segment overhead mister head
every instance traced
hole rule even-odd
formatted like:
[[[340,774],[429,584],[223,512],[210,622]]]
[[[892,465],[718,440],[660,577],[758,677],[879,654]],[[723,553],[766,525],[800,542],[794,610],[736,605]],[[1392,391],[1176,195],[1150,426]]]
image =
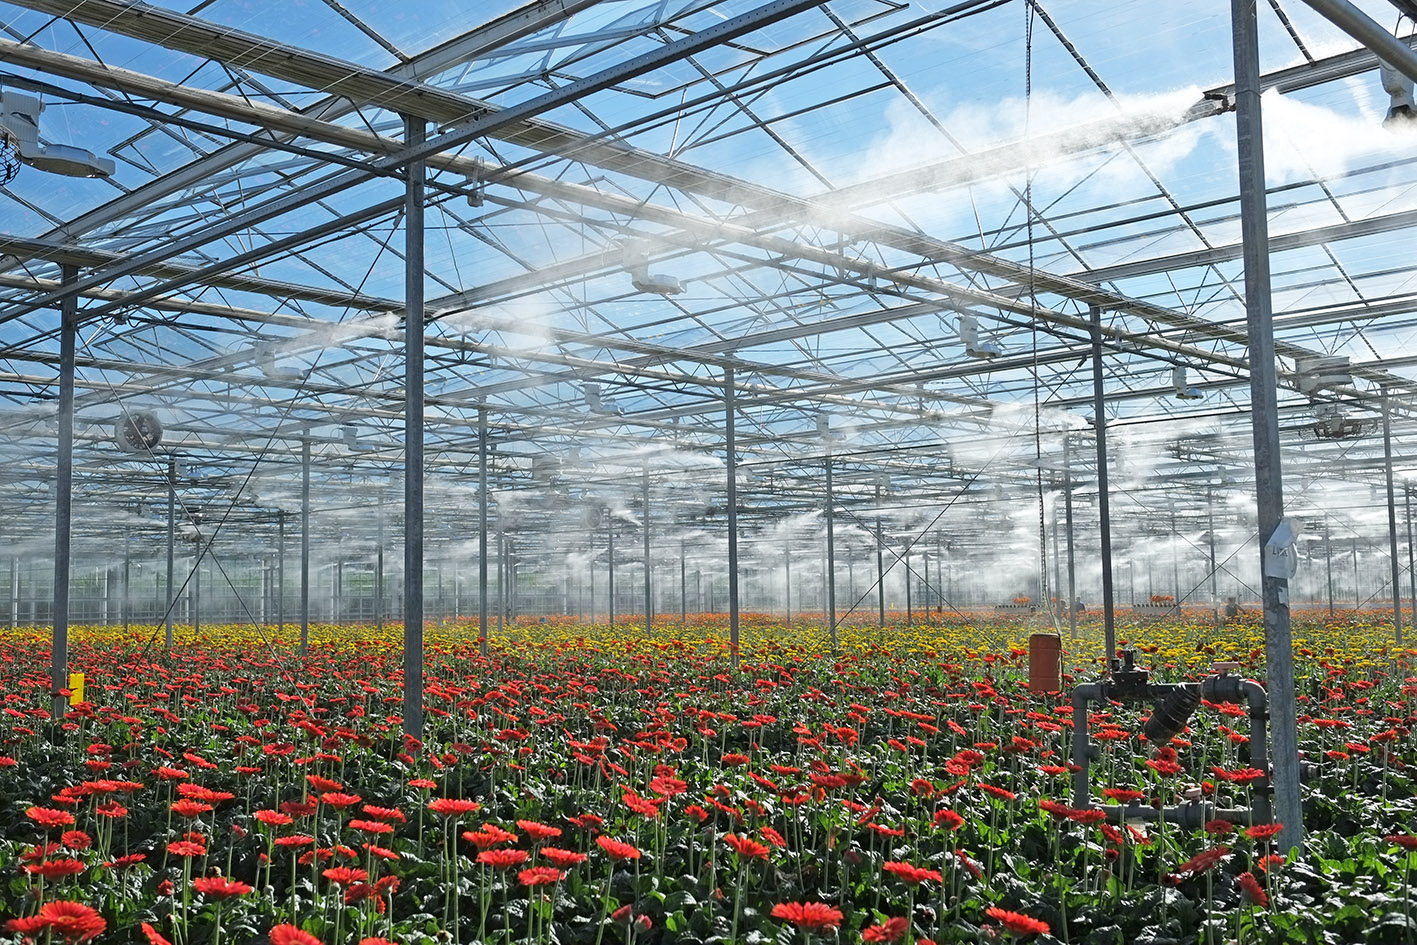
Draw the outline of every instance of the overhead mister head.
[[[965,348],[965,352],[968,357],[981,360],[990,360],[1002,355],[1002,349],[996,342],[982,338],[977,318],[970,315],[959,315],[958,320],[958,335]]]
[[[632,286],[639,292],[664,295],[676,295],[684,292],[684,285],[676,276],[660,273],[650,273],[649,268],[650,247],[647,241],[633,240],[623,246],[623,263],[631,275]]]
[[[1380,76],[1383,87],[1390,97],[1390,105],[1383,123],[1384,127],[1396,131],[1410,131],[1417,130],[1417,105],[1414,105],[1414,84],[1413,80],[1385,62],[1380,60]]]
[[[0,126],[13,145],[22,163],[42,171],[78,178],[110,177],[117,170],[113,159],[101,158],[85,149],[59,144],[42,144],[39,139],[40,115],[46,106],[37,98],[6,90],[0,93]]]
[[[1171,377],[1174,394],[1177,399],[1184,400],[1198,400],[1203,398],[1203,394],[1199,389],[1188,384],[1187,367],[1179,365],[1172,368]]]

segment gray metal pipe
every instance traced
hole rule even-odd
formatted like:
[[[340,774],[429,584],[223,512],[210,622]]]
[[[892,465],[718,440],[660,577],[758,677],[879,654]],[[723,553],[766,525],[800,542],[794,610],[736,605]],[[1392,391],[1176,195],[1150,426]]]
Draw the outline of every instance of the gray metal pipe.
[[[1078,685],[1072,690],[1073,728],[1073,758],[1077,768],[1073,774],[1073,808],[1084,809],[1090,807],[1089,770],[1093,752],[1089,736],[1088,710],[1091,703],[1102,699],[1105,690],[1103,684],[1094,682]]]
[[[835,577],[834,516],[833,463],[829,446],[825,455],[826,496],[825,508],[826,518],[826,582],[830,648],[835,652],[837,645],[837,621]]]
[[[1417,52],[1399,40],[1386,29],[1347,0],[1304,0],[1308,5],[1335,25],[1378,55],[1382,60],[1410,79],[1417,83]]]
[[[302,438],[301,522],[300,605],[301,632],[300,641],[300,651],[303,656],[308,653],[310,605],[310,482],[311,444],[307,429]]]
[[[1284,828],[1277,847],[1287,852],[1299,846],[1303,837],[1302,804],[1300,795],[1297,720],[1288,580],[1265,572],[1265,546],[1284,518],[1284,499],[1278,424],[1277,391],[1262,128],[1256,0],[1232,0],[1232,30],[1236,96],[1236,122],[1239,188],[1249,351],[1252,425],[1268,690],[1274,696],[1271,703],[1276,813]],[[1331,9],[1339,0],[1322,0]]]
[[[1402,596],[1400,586],[1400,565],[1398,553],[1398,535],[1397,528],[1390,411],[1390,401],[1388,389],[1383,386],[1381,394],[1383,444],[1387,503],[1390,570],[1393,601],[1393,614],[1396,644],[1400,649],[1403,645]]]
[[[57,460],[54,494],[56,515],[55,536],[51,670],[54,717],[61,718],[67,709],[65,699],[58,693],[68,685],[68,649],[73,453],[75,350],[78,318],[76,294],[68,294],[60,302],[60,355]],[[67,286],[77,281],[78,269],[70,263],[61,266],[62,282]]]
[[[479,591],[479,645],[481,655],[485,657],[489,652],[488,629],[488,445],[487,412],[485,406],[478,409],[479,492],[479,567],[478,573]],[[592,611],[594,605],[592,584]]]
[[[739,624],[739,590],[737,524],[737,485],[736,480],[737,462],[735,425],[736,401],[734,369],[729,367],[724,370],[727,510],[728,542],[728,584],[731,664],[735,670],[739,664],[740,629]]]
[[[405,460],[404,625],[403,644],[404,698],[403,713],[405,734],[421,740],[423,736],[424,597],[423,592],[424,547],[424,279],[424,240],[425,164],[420,158],[406,164],[405,221]],[[404,116],[405,147],[419,149],[426,141],[426,123],[423,118]]]

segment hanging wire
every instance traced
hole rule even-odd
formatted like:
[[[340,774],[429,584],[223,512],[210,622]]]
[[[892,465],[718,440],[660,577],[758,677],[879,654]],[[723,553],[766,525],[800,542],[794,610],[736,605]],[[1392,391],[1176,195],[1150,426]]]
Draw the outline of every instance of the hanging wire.
[[[1038,565],[1040,596],[1055,632],[1059,632],[1058,617],[1053,605],[1047,558],[1047,531],[1042,456],[1040,381],[1038,353],[1038,326],[1036,293],[1033,194],[1034,167],[1030,156],[1025,167],[1025,183],[1023,199],[1028,255],[1028,294],[1030,309],[1031,368],[1033,377],[1033,435],[1035,451],[1035,479],[1038,520]],[[1024,74],[1025,89],[1024,140],[1029,140],[1031,130],[1032,63],[1035,10],[1031,1],[1024,4],[1025,63]]]

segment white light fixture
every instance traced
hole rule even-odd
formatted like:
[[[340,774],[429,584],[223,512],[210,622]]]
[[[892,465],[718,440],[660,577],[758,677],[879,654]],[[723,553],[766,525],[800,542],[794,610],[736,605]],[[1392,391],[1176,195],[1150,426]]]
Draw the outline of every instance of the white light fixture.
[[[1002,354],[1002,349],[996,342],[982,338],[977,319],[973,316],[961,314],[958,318],[958,335],[965,348],[966,355],[972,358],[982,360],[990,360]]]
[[[351,451],[357,452],[362,451],[366,448],[359,439],[357,427],[352,424],[345,424],[341,427],[344,445]]]
[[[46,107],[38,98],[4,90],[0,95],[0,125],[14,145],[21,162],[42,171],[73,177],[87,178],[112,176],[116,169],[116,163],[111,159],[98,157],[88,150],[61,144],[42,144],[39,140],[39,117]]]
[[[685,289],[682,283],[677,277],[664,273],[649,273],[649,246],[646,241],[636,240],[625,244],[622,249],[624,266],[631,274],[632,285],[637,291],[663,295],[675,295],[683,293]]]
[[[1187,367],[1178,365],[1173,367],[1171,373],[1171,381],[1175,397],[1180,400],[1198,400],[1203,398],[1203,394],[1199,389],[1188,384]]]

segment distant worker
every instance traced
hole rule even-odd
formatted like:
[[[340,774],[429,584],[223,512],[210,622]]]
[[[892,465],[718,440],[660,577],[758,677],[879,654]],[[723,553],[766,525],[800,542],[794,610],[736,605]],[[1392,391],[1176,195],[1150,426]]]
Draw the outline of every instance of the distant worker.
[[[1242,611],[1237,602],[1236,597],[1231,596],[1226,599],[1225,616],[1227,620],[1237,617]]]
[[[1086,604],[1078,597],[1074,602],[1073,609],[1075,614],[1083,614],[1087,612]]]

